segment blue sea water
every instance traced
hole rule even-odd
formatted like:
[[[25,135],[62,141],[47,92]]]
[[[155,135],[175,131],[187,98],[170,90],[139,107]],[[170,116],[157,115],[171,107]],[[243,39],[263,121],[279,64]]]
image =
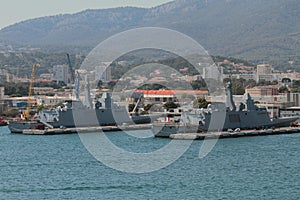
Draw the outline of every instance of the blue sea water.
[[[158,171],[142,174],[131,174],[118,171],[105,166],[90,155],[83,145],[78,135],[35,136],[10,134],[7,127],[0,127],[0,199],[124,199],[247,199],[300,199],[300,144],[300,134],[241,138],[219,140],[214,149],[203,159],[198,158],[199,151],[202,141],[194,141],[186,153],[174,163]],[[133,139],[121,132],[116,133],[109,133],[109,138],[120,145],[132,150],[143,149],[157,149],[170,141],[166,139]]]

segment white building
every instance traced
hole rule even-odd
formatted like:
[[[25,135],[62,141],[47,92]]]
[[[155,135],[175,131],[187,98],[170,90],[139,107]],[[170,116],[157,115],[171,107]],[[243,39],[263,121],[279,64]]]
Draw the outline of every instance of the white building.
[[[256,76],[257,74],[256,81],[259,82],[263,80],[265,81],[269,81],[271,82],[275,80],[278,80],[278,75],[273,73],[273,69],[271,65],[267,64],[259,64],[261,65],[257,65],[257,71]]]
[[[37,105],[54,106],[55,106],[59,104],[68,100],[72,100],[71,99],[70,97],[61,97],[55,96],[51,97],[47,96],[38,96],[36,100],[37,101]]]
[[[56,65],[54,66],[53,67],[53,80],[58,81],[56,82],[62,81],[66,84],[68,83],[68,79],[69,69],[68,65]]]
[[[257,75],[266,74],[272,74],[273,69],[272,69],[271,65],[267,64],[260,64],[258,65],[257,66]]]
[[[232,77],[230,78],[242,79],[240,78],[247,80],[256,80],[256,75],[252,73],[248,74],[231,74],[233,75],[228,74],[224,74],[224,78],[229,78]]]
[[[96,80],[100,80],[104,82],[108,82],[111,81],[111,71],[110,62],[102,62],[100,65],[95,67],[95,76]]]
[[[33,87],[33,93],[36,95],[43,95],[50,94],[54,94],[54,89],[51,87]]]
[[[4,87],[0,87],[0,100],[4,99],[4,92],[5,88]]]
[[[223,67],[219,66],[211,66],[207,67],[204,67],[203,70],[203,78],[206,79],[212,79],[216,80],[223,81],[224,75],[223,71]]]

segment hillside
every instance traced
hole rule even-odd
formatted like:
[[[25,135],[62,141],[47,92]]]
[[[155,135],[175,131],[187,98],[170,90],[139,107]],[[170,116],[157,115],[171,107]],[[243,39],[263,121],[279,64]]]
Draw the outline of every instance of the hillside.
[[[186,34],[197,40],[206,49],[213,55],[220,55],[244,58],[256,62],[270,62],[276,66],[282,68],[289,68],[287,62],[291,60],[295,61],[296,65],[300,64],[300,47],[299,43],[300,35],[300,12],[300,2],[297,0],[222,0],[177,0],[151,9],[133,8],[120,8],[97,10],[87,10],[79,13],[68,15],[61,15],[28,20],[5,28],[0,31],[0,40],[3,43],[16,45],[20,47],[26,46],[39,47],[45,50],[86,51],[92,48],[104,39],[116,33],[136,27],[151,26],[165,27],[177,30]]]
[[[117,32],[132,28],[140,24],[146,9],[138,8],[132,8],[128,7],[126,8],[120,8],[97,10],[88,10],[74,14],[70,14],[45,17],[24,21],[5,28],[0,31],[0,41],[1,41],[7,44],[13,44],[19,46],[28,46],[59,49],[69,47],[92,47],[100,41],[112,35]]]

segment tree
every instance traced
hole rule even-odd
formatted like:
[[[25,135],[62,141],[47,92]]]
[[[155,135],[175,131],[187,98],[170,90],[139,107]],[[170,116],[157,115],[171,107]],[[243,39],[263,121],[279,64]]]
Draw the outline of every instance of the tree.
[[[300,93],[300,87],[293,87],[292,89],[291,87],[291,92],[294,93]]]
[[[132,112],[135,106],[135,104],[129,104],[128,107],[128,111],[131,112]]]
[[[245,88],[243,87],[242,83],[235,81],[232,83],[232,91],[233,95],[243,95],[245,92]]]
[[[245,82],[245,87],[248,88],[252,88],[256,86],[256,81],[252,79],[250,79]]]
[[[147,111],[149,111],[154,104],[146,104],[148,105],[144,106],[144,110]]]
[[[14,108],[12,109],[11,109],[5,112],[4,114],[6,117],[10,117],[14,118],[18,116],[20,113],[18,109]]]
[[[286,93],[290,90],[285,86],[281,86],[278,91],[280,93]]]
[[[194,100],[193,105],[194,108],[207,108],[208,104],[208,103],[205,98],[198,98]]]
[[[42,105],[38,105],[36,109],[37,114],[38,113],[45,108],[44,104],[40,104]]]
[[[164,104],[164,108],[168,109],[167,110],[171,109],[175,109],[179,107],[180,106],[172,101],[170,101]]]

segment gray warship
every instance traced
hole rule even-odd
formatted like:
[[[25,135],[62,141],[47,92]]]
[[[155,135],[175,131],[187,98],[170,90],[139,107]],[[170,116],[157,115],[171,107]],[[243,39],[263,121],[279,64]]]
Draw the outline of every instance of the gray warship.
[[[207,109],[192,109],[191,111],[183,112],[180,119],[180,123],[174,123],[156,124],[153,126],[156,137],[168,137],[172,134],[181,133],[195,133],[219,131],[226,131],[258,129],[276,128],[281,127],[286,127],[290,126],[290,123],[295,121],[299,118],[295,117],[283,118],[270,118],[266,108],[260,108],[255,105],[253,100],[250,95],[251,94],[245,93],[244,96],[244,102],[241,102],[238,108],[237,108],[233,99],[232,92],[231,83],[229,82],[226,87],[226,102],[221,104],[217,104],[213,106],[209,105]]]
[[[34,129],[55,128],[65,128],[82,127],[105,126],[113,126],[125,124],[146,124],[150,123],[159,116],[139,115],[135,114],[131,116],[128,112],[125,107],[120,107],[116,105],[112,102],[111,95],[110,93],[104,93],[101,99],[91,104],[91,107],[85,105],[79,100],[66,101],[63,105],[51,110],[43,110],[39,112],[36,120],[32,121],[24,121],[10,122],[8,127],[12,133],[21,133],[25,129]]]
[[[12,133],[23,133],[23,130],[28,129],[62,128],[86,127],[105,126],[121,126],[124,124],[146,124],[150,123],[161,115],[140,115],[135,113],[131,116],[125,107],[121,107],[117,105],[112,101],[111,94],[107,92],[102,94],[104,95],[101,98],[96,100],[97,101],[92,102],[90,94],[90,86],[89,81],[86,75],[85,88],[85,97],[83,102],[79,100],[79,92],[81,76],[77,72],[75,80],[74,100],[66,101],[63,105],[51,110],[41,110],[38,114],[37,118],[33,121],[25,121],[9,122],[8,127]]]

